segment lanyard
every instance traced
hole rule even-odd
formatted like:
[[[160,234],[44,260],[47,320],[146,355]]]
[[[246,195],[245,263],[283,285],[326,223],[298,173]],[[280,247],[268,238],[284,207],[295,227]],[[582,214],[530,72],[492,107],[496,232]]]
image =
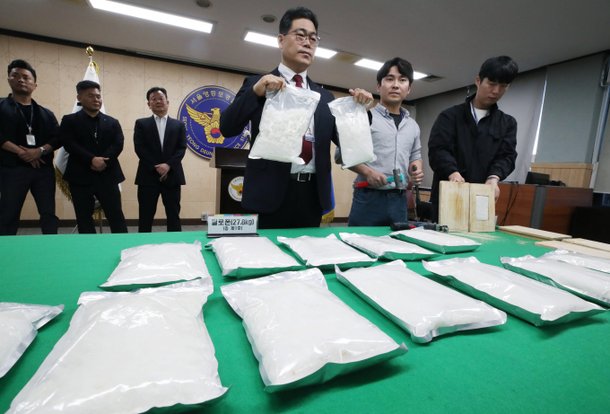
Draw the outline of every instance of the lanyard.
[[[21,108],[20,103],[19,105],[16,101],[15,104],[25,123],[28,129],[28,134],[32,134],[33,119],[34,113],[34,107],[32,104],[30,107],[31,111],[30,112],[30,122],[28,123],[27,119]]]

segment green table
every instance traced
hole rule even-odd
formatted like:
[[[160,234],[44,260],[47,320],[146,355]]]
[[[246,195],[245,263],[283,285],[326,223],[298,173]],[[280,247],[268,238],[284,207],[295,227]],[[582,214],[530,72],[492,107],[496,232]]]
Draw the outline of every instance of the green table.
[[[338,282],[332,272],[326,274],[330,289],[351,307],[374,323],[398,342],[405,342],[410,349],[407,354],[379,365],[336,378],[325,384],[273,394],[264,393],[258,367],[240,321],[220,294],[219,287],[223,282],[218,265],[212,253],[205,250],[204,258],[214,279],[215,289],[204,310],[205,321],[215,346],[222,383],[230,388],[225,398],[211,407],[200,408],[200,412],[223,413],[297,412],[302,413],[406,413],[610,413],[610,314],[606,313],[564,325],[537,328],[511,316],[504,326],[443,336],[425,345],[414,344],[407,334]],[[0,412],[6,412],[13,398],[32,376],[56,342],[66,332],[81,292],[97,290],[116,266],[122,249],[146,243],[208,241],[204,232],[110,235],[9,236],[0,238],[1,277],[0,301],[6,301],[54,305],[65,304],[65,311],[42,330],[24,355],[0,382]],[[498,265],[500,255],[520,256],[529,253],[538,255],[548,250],[534,245],[534,240],[498,232],[471,235],[484,245],[473,254],[483,262]],[[391,232],[385,227],[351,229],[328,227],[319,229],[267,231],[259,232],[273,239],[278,235],[293,237],[301,235],[324,236],[342,231],[353,231],[382,236]],[[430,275],[419,262],[409,262],[408,267],[424,275]]]

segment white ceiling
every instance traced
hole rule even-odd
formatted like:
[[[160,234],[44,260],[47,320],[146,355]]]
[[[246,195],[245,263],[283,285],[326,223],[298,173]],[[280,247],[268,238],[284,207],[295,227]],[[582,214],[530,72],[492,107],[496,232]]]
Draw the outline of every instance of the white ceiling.
[[[472,83],[482,61],[488,57],[504,54],[512,56],[524,71],[610,49],[610,0],[604,0],[367,0],[301,0],[300,4],[310,8],[318,15],[321,46],[343,52],[331,60],[317,59],[310,70],[310,76],[319,83],[340,88],[362,87],[375,91],[375,71],[353,66],[352,62],[361,56],[381,61],[400,55],[413,63],[416,70],[442,77],[436,82],[415,81],[410,100],[458,88]],[[280,50],[246,43],[242,40],[247,29],[277,35],[278,22],[269,24],[262,21],[261,15],[272,14],[280,18],[286,9],[299,4],[273,0],[211,0],[212,7],[200,8],[194,0],[120,0],[126,2],[190,17],[204,19],[216,23],[212,34],[205,34],[94,10],[83,0],[0,0],[0,28],[74,41],[128,51],[255,73],[266,72],[277,66]]]

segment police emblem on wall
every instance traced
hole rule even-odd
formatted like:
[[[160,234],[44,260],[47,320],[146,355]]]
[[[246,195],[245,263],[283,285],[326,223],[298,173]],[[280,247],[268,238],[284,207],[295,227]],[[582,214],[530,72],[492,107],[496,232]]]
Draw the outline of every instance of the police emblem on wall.
[[[207,159],[211,158],[214,147],[233,148],[241,149],[247,144],[250,133],[250,124],[238,135],[231,137],[224,137],[221,133],[219,128],[221,112],[228,107],[235,97],[234,92],[219,86],[203,86],[189,93],[182,102],[178,111],[178,118],[186,125],[187,146],[198,155]]]

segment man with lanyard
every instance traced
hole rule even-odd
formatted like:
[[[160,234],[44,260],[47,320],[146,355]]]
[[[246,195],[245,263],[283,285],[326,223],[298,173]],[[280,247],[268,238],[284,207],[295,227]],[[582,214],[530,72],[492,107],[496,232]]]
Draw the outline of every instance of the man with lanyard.
[[[377,89],[380,95],[380,103],[369,112],[374,153],[377,160],[364,164],[357,165],[349,169],[359,174],[356,179],[351,208],[348,221],[348,226],[387,226],[395,222],[405,222],[408,217],[408,208],[406,194],[406,179],[410,176],[412,181],[417,184],[421,183],[424,175],[421,154],[420,128],[401,105],[410,92],[413,79],[413,69],[409,61],[396,57],[384,63],[377,73]],[[340,152],[338,148],[336,158],[340,158]]]
[[[31,96],[37,85],[36,72],[28,62],[17,58],[8,65],[8,82],[12,92],[10,96],[0,102],[0,235],[13,235],[17,233],[21,211],[28,191],[30,191],[35,201],[40,217],[41,230],[43,234],[56,234],[58,230],[58,219],[55,213],[55,179],[53,163],[53,151],[59,147],[57,120],[52,112],[36,103]]]
[[[437,220],[439,199],[439,184],[441,180],[456,182],[483,183],[494,186],[496,201],[500,193],[497,182],[506,178],[514,169],[517,155],[516,148],[517,121],[497,108],[497,102],[501,99],[518,72],[518,64],[508,56],[500,56],[487,59],[483,64],[475,81],[477,88],[476,94],[467,98],[466,102],[443,111],[436,120],[431,130],[429,142],[429,163],[434,172],[431,199],[433,207],[433,215]]]
[[[77,99],[82,108],[79,112],[63,116],[60,127],[61,140],[69,156],[64,175],[64,179],[69,183],[79,233],[96,233],[93,217],[95,198],[99,201],[107,219],[112,233],[127,233],[127,228],[121,205],[119,183],[125,180],[118,158],[123,149],[124,137],[120,124],[117,120],[101,112],[102,100],[100,85],[94,81],[84,80],[76,84]]]
[[[254,140],[258,134],[266,93],[280,90],[287,84],[310,89],[319,93],[321,97],[308,130],[304,137],[301,157],[305,162],[305,166],[260,159],[248,159],[245,172],[242,205],[247,210],[259,214],[259,228],[282,228],[319,227],[323,211],[332,209],[332,183],[330,157],[330,141],[337,143],[335,123],[328,104],[335,97],[310,79],[306,73],[314,59],[314,55],[319,42],[317,17],[310,9],[299,7],[287,11],[279,22],[278,44],[281,51],[281,64],[270,73],[246,78],[234,101],[221,115],[220,130],[224,136],[237,136],[248,123],[252,123],[251,132]],[[350,90],[356,101],[363,103],[373,102],[373,96],[368,92],[360,89]]]

